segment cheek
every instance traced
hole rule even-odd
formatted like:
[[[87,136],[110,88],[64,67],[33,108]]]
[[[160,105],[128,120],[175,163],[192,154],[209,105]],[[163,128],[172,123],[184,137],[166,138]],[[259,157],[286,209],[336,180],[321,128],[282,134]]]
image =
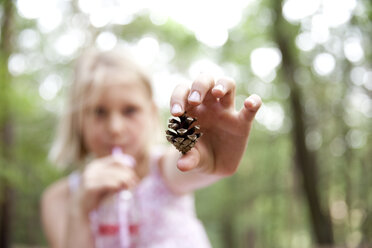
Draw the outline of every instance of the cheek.
[[[150,115],[141,115],[141,117],[137,119],[132,129],[132,133],[140,139],[142,144],[147,142],[151,137],[153,133],[154,128],[154,122],[151,117]]]
[[[102,138],[103,137],[102,132],[102,127],[99,126],[101,125],[92,125],[88,123],[85,123],[87,124],[83,126],[83,138],[85,146],[89,152],[92,152],[98,155],[100,154],[101,148],[101,144],[103,143]]]

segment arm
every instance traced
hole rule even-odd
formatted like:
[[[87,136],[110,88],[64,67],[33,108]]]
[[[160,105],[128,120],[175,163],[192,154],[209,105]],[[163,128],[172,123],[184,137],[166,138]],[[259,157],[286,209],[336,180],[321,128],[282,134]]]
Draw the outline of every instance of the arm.
[[[41,204],[41,216],[45,235],[51,247],[55,248],[70,247],[93,247],[93,238],[92,240],[89,224],[89,219],[77,210],[77,208],[73,208],[72,200],[73,202],[75,200],[71,198],[69,191],[68,183],[66,179],[63,179],[50,186],[43,194]]]
[[[165,155],[163,163],[163,174],[167,183],[172,190],[179,193],[185,193],[208,185],[216,181],[221,178],[232,175],[237,169],[247,146],[248,138],[255,115],[261,104],[261,99],[256,95],[252,95],[245,100],[243,108],[239,111],[235,111],[235,82],[231,79],[227,78],[223,78],[215,82],[211,76],[202,74],[193,82],[191,88],[185,85],[178,85],[171,96],[171,112],[173,116],[181,116],[186,110],[189,115],[197,118],[203,135],[192,149],[186,154],[181,156],[174,152],[169,152]]]
[[[42,221],[45,233],[50,246],[55,248],[74,247],[94,247],[94,241],[90,225],[89,214],[93,209],[97,208],[100,203],[106,196],[124,189],[132,188],[137,184],[138,180],[133,170],[124,165],[122,160],[109,156],[108,157],[97,159],[88,164],[81,176],[81,181],[78,190],[72,194],[70,192],[68,181],[64,179],[53,184],[43,194],[41,205],[41,211]]]
[[[178,161],[180,158],[180,154],[177,150],[172,147],[170,147],[165,153],[160,162],[162,170],[162,174],[168,187],[172,190],[171,191],[177,194],[182,194],[191,192],[199,188],[205,187],[222,178],[222,176],[211,173],[208,173],[197,168],[185,171],[182,171],[176,166]]]

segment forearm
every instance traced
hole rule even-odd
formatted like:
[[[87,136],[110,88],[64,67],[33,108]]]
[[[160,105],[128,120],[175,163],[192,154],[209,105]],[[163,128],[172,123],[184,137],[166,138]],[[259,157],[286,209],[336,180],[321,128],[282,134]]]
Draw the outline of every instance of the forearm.
[[[169,150],[164,157],[162,163],[162,170],[163,176],[169,188],[174,192],[180,194],[188,193],[207,186],[226,176],[219,174],[213,173],[213,171],[201,166],[197,168],[191,170],[185,171],[180,171],[177,167],[177,162],[180,156],[180,153],[170,150]],[[203,158],[199,163],[207,163]]]
[[[66,233],[63,245],[64,248],[77,247],[87,248],[94,247],[94,241],[90,225],[89,215],[81,212],[77,207],[72,207],[68,212],[68,216]]]

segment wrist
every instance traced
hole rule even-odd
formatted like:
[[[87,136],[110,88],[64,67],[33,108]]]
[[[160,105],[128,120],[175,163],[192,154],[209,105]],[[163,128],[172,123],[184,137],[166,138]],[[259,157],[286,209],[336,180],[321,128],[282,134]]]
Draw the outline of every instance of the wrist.
[[[79,194],[76,194],[72,197],[70,207],[68,210],[68,213],[70,217],[80,220],[84,222],[89,222],[89,215],[90,211],[86,208],[84,206],[82,203],[83,202]]]
[[[89,211],[84,210],[83,204],[80,204],[76,196],[71,198],[71,203],[67,211],[67,224],[66,237],[64,241],[64,247],[94,247],[94,243],[93,238],[91,231],[90,224]]]

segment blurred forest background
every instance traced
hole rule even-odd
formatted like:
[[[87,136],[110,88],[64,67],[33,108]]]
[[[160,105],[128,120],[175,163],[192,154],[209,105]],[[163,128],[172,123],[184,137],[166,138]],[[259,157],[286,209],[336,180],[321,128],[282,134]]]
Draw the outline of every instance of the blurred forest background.
[[[372,20],[372,4],[370,0],[312,0],[187,1],[69,0],[0,0],[0,191],[0,247],[47,247],[39,219],[39,199],[44,187],[69,172],[55,168],[48,160],[47,156],[68,87],[71,81],[74,60],[86,46],[96,45],[101,49],[110,49],[118,43],[128,47],[140,63],[147,67],[153,78],[156,98],[164,116],[164,127],[169,114],[168,99],[175,84],[192,78],[201,71],[233,77],[237,83],[237,107],[241,107],[245,96],[254,93],[261,95],[264,103],[256,119],[248,148],[241,166],[235,175],[196,193],[197,212],[206,227],[210,239],[214,247],[301,248],[326,246],[333,247],[372,247]]]

